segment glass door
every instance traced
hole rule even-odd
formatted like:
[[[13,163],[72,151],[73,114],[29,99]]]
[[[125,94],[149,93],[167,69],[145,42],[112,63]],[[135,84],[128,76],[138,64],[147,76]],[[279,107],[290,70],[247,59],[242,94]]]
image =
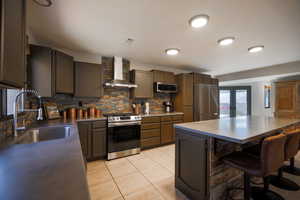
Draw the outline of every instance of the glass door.
[[[237,86],[235,87],[220,87],[220,117],[229,117],[244,116],[251,115],[251,86]]]

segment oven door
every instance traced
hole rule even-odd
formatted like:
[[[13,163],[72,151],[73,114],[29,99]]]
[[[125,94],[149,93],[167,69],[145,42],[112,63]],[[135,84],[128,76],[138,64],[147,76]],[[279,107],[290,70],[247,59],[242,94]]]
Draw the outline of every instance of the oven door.
[[[108,129],[108,153],[118,152],[131,149],[140,148],[141,127],[141,123],[139,122],[132,122],[130,123],[115,123],[109,124]]]

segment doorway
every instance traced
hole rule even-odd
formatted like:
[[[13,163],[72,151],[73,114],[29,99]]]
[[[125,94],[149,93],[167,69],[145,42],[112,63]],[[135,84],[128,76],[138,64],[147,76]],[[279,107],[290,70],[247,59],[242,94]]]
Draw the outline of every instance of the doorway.
[[[219,94],[220,102],[220,118],[229,117],[234,117],[251,115],[251,86],[233,86],[227,87],[220,87],[220,96]]]

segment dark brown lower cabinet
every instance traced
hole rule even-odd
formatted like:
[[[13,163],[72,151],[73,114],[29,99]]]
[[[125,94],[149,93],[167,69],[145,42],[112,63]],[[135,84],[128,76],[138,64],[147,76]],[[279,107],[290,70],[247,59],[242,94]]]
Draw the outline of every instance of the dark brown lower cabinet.
[[[168,121],[170,122],[162,122],[161,125],[161,144],[165,144],[169,143],[174,142],[173,125],[172,121]]]
[[[90,161],[105,157],[107,154],[107,138],[106,125],[106,121],[96,121],[92,122],[88,121],[90,122],[78,122],[78,127],[81,145],[83,154],[86,160]]]
[[[107,142],[106,128],[101,128],[103,129],[94,129],[93,132],[92,140],[93,142],[93,157],[98,158],[98,157],[102,157],[106,156],[107,152]]]
[[[91,123],[89,122],[79,122],[78,124],[78,128],[80,140],[82,151],[82,152],[84,156],[87,160],[91,158],[91,152],[89,146],[91,146],[91,139],[90,135],[91,131]]]
[[[186,195],[190,199],[209,200],[209,172],[210,166],[208,150],[208,137],[200,135],[192,136],[184,130],[180,129],[176,129],[175,158],[175,187]]]

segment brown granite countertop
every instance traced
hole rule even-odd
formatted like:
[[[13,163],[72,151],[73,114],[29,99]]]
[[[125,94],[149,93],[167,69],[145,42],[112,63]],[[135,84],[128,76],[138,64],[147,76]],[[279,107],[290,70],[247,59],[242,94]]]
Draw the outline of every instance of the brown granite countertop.
[[[85,165],[83,157],[76,123],[66,123],[59,121],[48,121],[50,122],[35,123],[32,127],[54,126],[61,125],[67,125],[71,127],[71,136],[63,139],[50,140],[37,143],[12,145],[4,149],[0,150],[0,199],[18,200],[22,199],[39,200],[54,200],[52,199],[61,200],[71,199],[74,200],[89,200],[90,198],[86,177]]]
[[[280,118],[260,116],[246,116],[248,117],[225,118],[213,120],[176,124],[175,128],[183,129],[192,134],[200,134],[232,142],[242,144],[256,140],[280,130],[287,127],[300,123],[300,119],[294,119]]]

